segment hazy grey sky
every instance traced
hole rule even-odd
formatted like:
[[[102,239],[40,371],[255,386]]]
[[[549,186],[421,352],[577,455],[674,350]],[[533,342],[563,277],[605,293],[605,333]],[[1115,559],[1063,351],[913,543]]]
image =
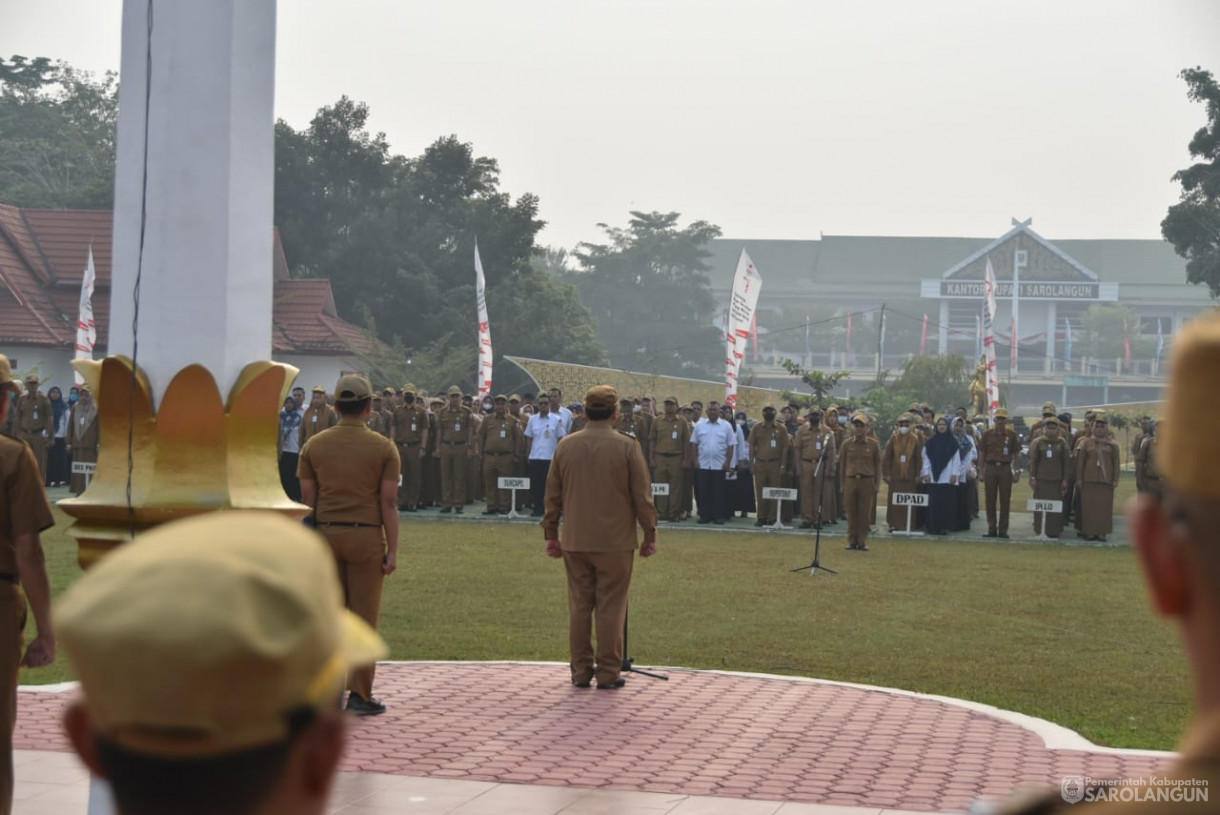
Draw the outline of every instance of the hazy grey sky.
[[[1220,3],[1215,0],[828,1],[816,0],[566,0],[409,2],[405,0],[280,0],[276,114],[300,128],[318,108],[345,94],[371,104],[373,129],[385,131],[395,152],[414,156],[438,136],[453,133],[500,162],[504,190],[541,196],[544,242],[567,247],[600,237],[596,222],[622,225],[629,209],[674,210],[719,224],[727,237],[810,239],[825,234],[996,236],[1009,229],[1009,216],[1034,217],[1034,228],[1050,238],[1159,237],[1159,222],[1179,191],[1169,176],[1190,162],[1185,144],[1206,119],[1203,105],[1188,102],[1178,70],[1196,64],[1220,73]],[[50,56],[89,70],[118,69],[121,0],[0,0],[0,55]]]

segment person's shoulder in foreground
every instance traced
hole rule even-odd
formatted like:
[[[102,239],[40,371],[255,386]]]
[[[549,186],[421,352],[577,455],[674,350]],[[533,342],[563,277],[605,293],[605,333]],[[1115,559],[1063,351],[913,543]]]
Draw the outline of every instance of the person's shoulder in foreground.
[[[381,659],[388,652],[376,632],[345,609],[333,557],[318,535],[281,515],[265,512],[218,512],[166,524],[117,549],[72,585],[55,610],[61,642],[81,683],[81,697],[66,711],[65,726],[73,746],[93,773],[110,781],[120,815],[188,811],[197,815],[310,815],[325,811],[346,735],[338,704],[347,670]]]

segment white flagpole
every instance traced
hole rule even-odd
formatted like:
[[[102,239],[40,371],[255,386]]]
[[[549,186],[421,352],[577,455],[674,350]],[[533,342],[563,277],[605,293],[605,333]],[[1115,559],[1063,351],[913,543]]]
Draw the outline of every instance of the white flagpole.
[[[493,354],[487,309],[484,272],[476,241],[474,252],[474,261],[476,276],[477,311],[479,346],[477,381],[479,396],[490,394],[493,376]]]
[[[96,329],[91,301],[95,283],[96,274],[91,244],[88,251],[87,264],[82,279],[78,313],[78,324],[76,338],[75,359],[91,359],[96,340]],[[79,371],[74,371],[74,382],[78,387],[86,382]]]

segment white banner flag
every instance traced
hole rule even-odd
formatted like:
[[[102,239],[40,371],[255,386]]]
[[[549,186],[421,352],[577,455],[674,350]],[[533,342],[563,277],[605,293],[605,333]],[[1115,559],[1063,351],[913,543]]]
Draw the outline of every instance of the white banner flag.
[[[726,392],[725,403],[735,409],[737,400],[738,379],[762,283],[761,276],[743,248],[736,271],[725,329],[726,351]]]
[[[989,418],[993,419],[999,407],[999,390],[993,322],[996,314],[996,287],[995,274],[989,256],[986,261],[985,276],[985,299],[983,319],[983,343],[986,362],[986,396]]]
[[[95,283],[95,266],[91,245],[88,251],[87,263],[82,280],[79,304],[75,359],[91,359],[96,339],[96,329],[91,301]],[[74,375],[74,382],[78,387],[86,382],[77,370]]]
[[[493,373],[493,354],[487,309],[484,272],[476,241],[474,253],[474,261],[476,274],[477,311],[479,344],[478,367],[478,393],[483,396],[491,393]]]

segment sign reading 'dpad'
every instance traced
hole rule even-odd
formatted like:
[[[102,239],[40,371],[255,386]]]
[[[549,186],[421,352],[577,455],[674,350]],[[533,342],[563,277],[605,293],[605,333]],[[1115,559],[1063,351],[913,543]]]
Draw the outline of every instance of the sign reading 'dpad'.
[[[71,472],[75,474],[82,474],[91,475],[95,474],[97,464],[88,462],[73,462],[71,466]]]
[[[782,500],[795,501],[798,497],[798,490],[789,488],[783,488],[765,487],[762,492],[762,498],[772,500]]]
[[[652,483],[652,493],[654,496],[659,495],[670,495],[670,485],[667,483]]]
[[[925,493],[896,493],[892,495],[894,506],[927,506],[929,503],[929,496]]]
[[[1042,500],[1032,499],[1028,501],[1027,508],[1029,512],[1062,512],[1063,508],[1063,502],[1058,500]]]
[[[498,482],[498,489],[506,489],[513,490],[530,488],[530,478],[499,477]]]

